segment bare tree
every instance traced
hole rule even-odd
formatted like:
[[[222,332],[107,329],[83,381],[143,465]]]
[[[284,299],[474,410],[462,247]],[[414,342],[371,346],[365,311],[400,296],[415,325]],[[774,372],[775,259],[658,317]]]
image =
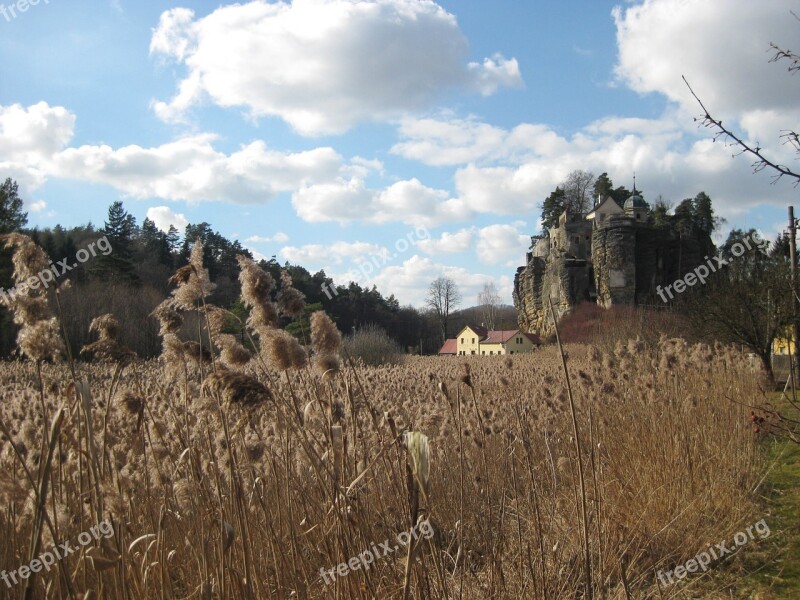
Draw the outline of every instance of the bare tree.
[[[594,174],[583,170],[575,170],[570,172],[564,182],[559,186],[565,191],[565,205],[572,213],[579,214],[590,212],[593,203],[592,197],[596,178]]]
[[[448,277],[440,276],[430,284],[426,300],[426,304],[434,313],[440,326],[443,341],[447,339],[448,333],[448,323],[451,311],[457,307],[461,301],[461,295],[455,282]]]
[[[500,304],[501,299],[494,282],[487,282],[477,297],[478,304],[483,322],[482,324],[491,330],[495,329],[498,309]]]
[[[685,313],[694,331],[715,339],[744,346],[759,358],[766,374],[773,379],[771,360],[773,339],[786,335],[787,327],[793,322],[791,285],[787,273],[787,258],[772,253],[768,255],[756,248],[745,252],[746,240],[759,239],[755,230],[744,231],[734,229],[721,249],[725,265],[709,276],[702,290],[691,293],[687,290],[679,300],[685,303]],[[736,250],[730,250],[735,246],[741,246],[743,254],[736,254]]]

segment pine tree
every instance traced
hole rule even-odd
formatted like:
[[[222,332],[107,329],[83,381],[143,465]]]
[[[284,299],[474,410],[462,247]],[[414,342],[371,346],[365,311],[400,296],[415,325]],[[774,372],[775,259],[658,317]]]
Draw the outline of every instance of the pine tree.
[[[566,201],[566,195],[564,189],[559,186],[543,201],[541,217],[543,231],[547,233],[548,229],[554,227],[558,224],[558,219],[565,209]]]
[[[94,270],[99,276],[108,281],[129,283],[138,285],[140,281],[135,269],[133,240],[137,230],[134,217],[125,210],[121,201],[114,201],[108,209],[108,220],[104,223],[104,227],[101,231],[110,243],[112,250],[108,255],[97,255]]]
[[[166,239],[171,253],[177,252],[180,246],[180,236],[177,229],[174,225],[170,224],[168,231],[166,234]]]
[[[22,211],[23,202],[18,193],[18,184],[8,177],[0,187],[0,233],[7,233],[19,230],[27,224],[27,212]]]
[[[651,219],[654,227],[661,229],[669,228],[671,219],[670,215],[668,214],[671,207],[668,202],[664,200],[662,196],[658,196],[651,211]]]
[[[673,218],[673,227],[676,232],[683,236],[692,236],[694,231],[694,211],[693,200],[690,198],[685,199],[675,208]]]
[[[154,262],[171,268],[173,266],[170,245],[166,234],[157,228],[154,222],[146,217],[142,224],[140,237],[141,245],[141,250],[144,254],[143,259],[147,261]]]
[[[603,172],[595,181],[593,191],[594,201],[598,204],[604,200],[609,196],[613,197],[614,190],[613,188],[613,184],[607,173]]]
[[[721,219],[715,217],[710,197],[706,193],[701,191],[695,197],[693,203],[693,208],[694,226],[700,232],[709,235],[720,225]]]

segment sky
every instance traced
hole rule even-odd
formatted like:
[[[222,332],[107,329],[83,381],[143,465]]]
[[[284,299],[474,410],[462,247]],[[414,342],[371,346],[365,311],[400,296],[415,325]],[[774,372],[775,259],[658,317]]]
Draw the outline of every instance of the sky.
[[[659,196],[673,205],[704,190],[725,222],[716,240],[733,227],[754,228],[772,239],[787,226],[787,205],[798,202],[792,181],[753,171],[751,161],[694,121],[703,113],[681,77],[685,76],[711,113],[777,161],[797,169],[795,152],[780,138],[783,131],[800,129],[799,78],[787,71],[788,63],[771,63],[770,43],[796,51],[800,37],[800,0],[639,0],[620,2],[597,0],[439,0],[258,0],[233,4],[118,0],[0,0],[0,178],[17,180],[31,227],[102,225],[109,205],[119,199],[139,223],[147,216],[161,228],[204,222],[262,257],[324,271],[339,285],[352,280],[421,307],[430,282],[442,275],[454,278],[468,307],[486,283],[493,283],[510,305],[515,269],[524,263],[531,236],[538,233],[541,202],[573,169],[609,174],[615,185],[636,186],[650,203]]]

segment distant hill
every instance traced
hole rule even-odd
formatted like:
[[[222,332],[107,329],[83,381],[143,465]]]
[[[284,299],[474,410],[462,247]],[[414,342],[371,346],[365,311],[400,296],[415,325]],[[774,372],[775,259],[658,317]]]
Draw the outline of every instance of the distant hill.
[[[451,314],[448,329],[449,336],[453,337],[467,325],[490,325],[485,320],[485,311],[483,307],[479,306],[475,306],[457,311]],[[517,315],[516,309],[511,305],[499,305],[496,310],[494,329],[501,329],[508,330],[518,328]]]

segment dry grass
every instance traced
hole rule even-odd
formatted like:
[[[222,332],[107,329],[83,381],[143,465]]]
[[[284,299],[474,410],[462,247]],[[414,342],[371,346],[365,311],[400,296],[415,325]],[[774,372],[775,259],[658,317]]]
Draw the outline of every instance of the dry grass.
[[[762,469],[746,407],[726,399],[754,400],[761,395],[756,377],[742,356],[729,349],[685,345],[677,339],[650,346],[634,341],[605,354],[584,346],[567,347],[585,477],[592,590],[586,591],[580,490],[573,428],[559,352],[553,348],[515,357],[413,358],[402,365],[377,368],[348,365],[335,355],[338,338],[321,315],[311,333],[324,360],[274,360],[263,349],[242,366],[198,359],[166,335],[162,361],[58,364],[33,361],[2,364],[0,421],[14,444],[3,435],[0,447],[0,568],[10,572],[29,561],[33,541],[41,536],[40,551],[57,541],[72,540],[106,517],[114,524],[114,536],[98,547],[68,557],[55,569],[32,578],[31,597],[76,597],[89,591],[102,598],[567,598],[625,598],[623,576],[635,598],[675,598],[679,588],[657,590],[656,570],[669,569],[762,516],[751,495]],[[404,531],[427,516],[436,535],[410,552],[396,552],[327,586],[319,574]],[[422,432],[429,440],[430,481],[422,485],[406,447],[404,431]],[[204,314],[204,273],[198,264],[185,277],[181,301]],[[269,305],[254,322],[251,343],[269,338]],[[8,589],[0,582],[0,596],[23,598],[25,584]],[[54,455],[46,457],[52,435]]]

